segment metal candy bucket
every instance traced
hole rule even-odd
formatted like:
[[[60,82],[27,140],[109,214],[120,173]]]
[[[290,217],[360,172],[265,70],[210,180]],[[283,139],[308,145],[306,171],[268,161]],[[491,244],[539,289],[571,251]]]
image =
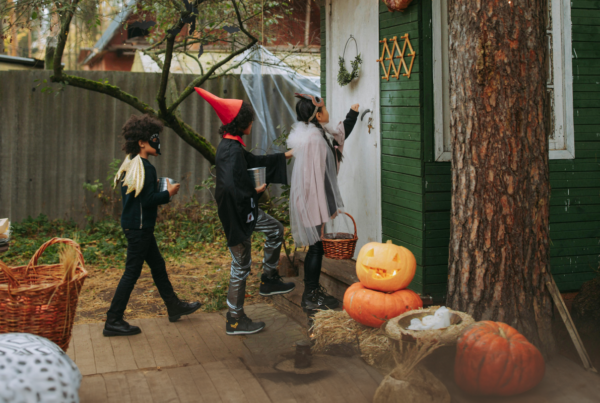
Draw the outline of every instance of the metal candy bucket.
[[[254,183],[256,188],[260,187],[261,186],[266,183],[266,167],[260,167],[256,168],[248,169],[248,173],[250,177]]]
[[[168,190],[167,187],[167,180],[173,185],[180,183],[170,178],[165,177],[161,177],[160,179],[159,177],[159,192],[162,192]],[[172,198],[171,196],[169,200],[173,199]]]

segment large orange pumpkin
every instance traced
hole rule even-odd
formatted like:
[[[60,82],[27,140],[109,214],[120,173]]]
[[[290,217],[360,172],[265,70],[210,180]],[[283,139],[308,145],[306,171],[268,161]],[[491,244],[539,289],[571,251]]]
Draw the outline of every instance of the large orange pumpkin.
[[[367,326],[376,327],[380,327],[385,321],[395,317],[407,311],[423,307],[421,298],[414,292],[407,289],[401,290],[391,293],[386,293],[365,288],[361,283],[355,283],[347,289],[344,296],[343,307],[354,320]]]
[[[363,246],[360,251],[356,261],[356,269],[357,275],[360,281],[365,287],[386,292],[401,290],[407,287],[414,277],[416,269],[416,259],[410,250],[398,245],[394,245],[390,239],[385,243],[372,242]]]
[[[455,364],[455,380],[459,387],[468,393],[478,395],[494,395],[507,396],[519,394],[529,390],[536,386],[543,378],[545,371],[545,365],[543,357],[537,348],[515,329],[508,325],[500,322],[483,321],[476,323],[465,330],[458,340]]]

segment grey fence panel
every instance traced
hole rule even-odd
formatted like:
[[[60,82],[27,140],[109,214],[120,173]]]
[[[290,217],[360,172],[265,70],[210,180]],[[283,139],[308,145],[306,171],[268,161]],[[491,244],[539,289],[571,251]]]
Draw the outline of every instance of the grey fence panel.
[[[110,163],[115,159],[123,160],[121,128],[130,115],[140,113],[129,106],[109,96],[68,86],[55,93],[42,93],[42,88],[48,86],[50,71],[2,71],[0,75],[0,217],[8,217],[15,222],[43,213],[52,218],[72,219],[81,224],[85,222],[85,216],[101,217],[107,210],[91,193],[84,190],[83,185],[99,179],[106,190],[111,188],[107,177]],[[163,155],[151,160],[160,176],[167,176],[182,182],[182,189],[178,198],[185,199],[195,195],[202,203],[211,200],[209,193],[194,191],[195,187],[210,175],[210,165],[201,155],[167,128],[162,137]],[[76,72],[81,76],[94,80],[106,80],[157,108],[156,97],[160,78],[159,74],[119,72]],[[194,129],[216,147],[220,139],[218,132],[220,122],[209,104],[193,93],[180,106],[181,117]],[[208,81],[202,87],[219,97],[248,99],[239,78],[232,76]],[[278,100],[274,99],[270,109],[283,129],[292,125],[294,119],[278,106]],[[180,92],[195,77],[186,75],[175,75],[175,82]],[[247,140],[248,149],[252,147],[260,133],[253,133]],[[113,206],[112,214],[118,214],[121,206]],[[293,88],[285,97],[293,100]],[[56,90],[62,87],[55,84],[51,86]]]

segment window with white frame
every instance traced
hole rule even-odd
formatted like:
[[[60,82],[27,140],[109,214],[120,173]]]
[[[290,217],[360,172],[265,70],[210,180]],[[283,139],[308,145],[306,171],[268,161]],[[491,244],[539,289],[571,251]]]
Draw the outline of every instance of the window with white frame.
[[[547,31],[549,51],[548,63],[549,77],[547,86],[550,97],[552,119],[549,140],[550,152],[549,159],[575,159],[575,153],[573,107],[571,20],[570,0],[548,0],[548,24]],[[435,157],[436,161],[451,161],[450,123],[449,66],[448,51],[449,47],[448,24],[448,0],[432,0],[433,67],[434,93],[434,117]]]

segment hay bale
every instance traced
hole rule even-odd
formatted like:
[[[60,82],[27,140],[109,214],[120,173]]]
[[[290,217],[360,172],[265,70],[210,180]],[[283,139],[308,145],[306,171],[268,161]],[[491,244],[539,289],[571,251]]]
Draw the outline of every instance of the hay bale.
[[[388,369],[393,367],[394,363],[391,351],[391,346],[387,337],[379,328],[373,328],[360,324],[350,317],[346,311],[339,311],[327,310],[317,312],[314,317],[313,321],[313,325],[310,330],[314,341],[313,352],[318,353],[325,353],[350,347],[355,349],[360,355],[362,359],[370,365],[380,368]]]
[[[394,343],[393,355],[397,365],[384,379],[378,388],[374,397],[373,403],[392,403],[396,402],[415,403],[451,403],[451,397],[445,386],[429,371],[419,365],[422,360],[431,354],[441,346],[441,342],[430,340],[418,340],[414,343]]]
[[[419,366],[409,373],[409,375],[398,379],[394,372],[386,376],[378,388],[373,399],[373,403],[451,403],[451,397],[448,391],[442,382],[437,379],[432,373]]]
[[[444,329],[434,330],[410,330],[401,324],[401,322],[411,322],[403,319],[417,314],[426,315],[433,315],[440,306],[433,306],[425,309],[421,308],[417,310],[410,311],[389,320],[385,326],[385,333],[393,342],[398,343],[405,341],[413,342],[417,341],[430,342],[434,343],[438,342],[442,345],[450,345],[455,344],[461,333],[469,326],[475,323],[474,319],[466,313],[449,309],[450,313],[460,317],[460,323],[452,325]]]

